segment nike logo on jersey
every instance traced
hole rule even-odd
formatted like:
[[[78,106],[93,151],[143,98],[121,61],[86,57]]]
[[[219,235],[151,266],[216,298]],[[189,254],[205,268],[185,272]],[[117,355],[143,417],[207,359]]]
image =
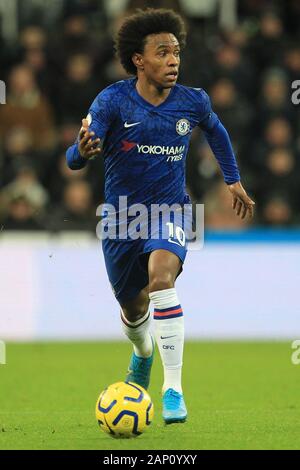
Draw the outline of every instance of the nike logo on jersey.
[[[160,338],[162,339],[166,339],[175,337],[178,335],[174,335],[170,336],[164,337],[161,336]]]
[[[130,124],[126,122],[125,121],[124,126],[125,128],[129,128],[137,125],[141,123],[142,122],[130,123]]]

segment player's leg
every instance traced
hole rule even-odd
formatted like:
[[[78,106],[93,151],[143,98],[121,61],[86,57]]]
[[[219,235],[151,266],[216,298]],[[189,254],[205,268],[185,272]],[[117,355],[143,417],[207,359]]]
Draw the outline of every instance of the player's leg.
[[[153,361],[154,349],[154,342],[150,332],[150,326],[151,318],[149,306],[149,295],[148,286],[141,291],[134,299],[121,303],[121,318],[124,332],[133,345],[133,351],[127,373],[126,380],[137,383],[147,389],[149,385],[151,369]]]
[[[129,243],[123,243],[105,238],[102,243],[107,273],[115,296],[121,308],[121,320],[124,332],[133,345],[133,353],[131,359],[127,376],[127,380],[135,382],[147,388],[149,383],[151,366],[153,359],[153,349],[152,339],[150,333],[150,325],[151,317],[149,309],[148,280],[148,272],[144,268],[140,261],[139,256],[142,251],[140,241]]]
[[[154,305],[154,324],[156,341],[158,345],[164,369],[163,398],[163,416],[166,423],[178,422],[185,421],[187,414],[182,394],[181,377],[183,356],[184,336],[184,322],[182,309],[177,294],[175,287],[175,281],[177,276],[181,269],[181,261],[177,255],[167,250],[159,249],[152,252],[149,258],[148,268],[149,274],[149,296]]]
[[[152,355],[152,344],[150,332],[150,321],[151,319],[149,305],[149,293],[148,286],[144,287],[135,298],[126,302],[121,302],[121,319],[124,331],[126,335],[133,344],[134,351],[137,356],[146,358]]]

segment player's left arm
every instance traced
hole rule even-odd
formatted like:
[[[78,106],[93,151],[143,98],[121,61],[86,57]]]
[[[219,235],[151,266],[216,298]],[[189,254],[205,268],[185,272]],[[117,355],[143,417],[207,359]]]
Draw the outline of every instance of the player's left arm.
[[[244,219],[248,213],[251,219],[254,213],[254,207],[255,203],[248,195],[242,185],[240,179],[240,175],[236,159],[228,133],[216,114],[212,111],[208,95],[202,90],[205,100],[204,117],[199,124],[202,129],[211,148],[219,164],[223,174],[225,182],[228,186],[228,188],[232,195],[232,207],[235,211],[237,215]]]

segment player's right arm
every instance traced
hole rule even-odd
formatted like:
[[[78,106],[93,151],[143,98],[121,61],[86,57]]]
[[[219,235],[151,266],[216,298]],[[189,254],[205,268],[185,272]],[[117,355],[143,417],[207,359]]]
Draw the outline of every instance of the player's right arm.
[[[95,132],[89,130],[88,119],[82,119],[82,127],[79,134],[79,139],[78,148],[80,156],[86,160],[88,160],[93,157],[99,154],[101,150],[98,146],[100,143],[100,138],[95,138]]]
[[[66,156],[68,166],[72,169],[75,170],[83,168],[86,164],[88,160],[100,154],[101,150],[99,146],[100,142],[104,139],[106,133],[110,127],[114,118],[115,112],[112,100],[113,91],[109,86],[99,94],[91,105],[87,118],[83,119],[81,128],[77,139],[75,143],[67,149]]]
[[[82,119],[82,126],[79,133],[78,140],[72,146],[68,148],[66,153],[67,163],[70,168],[74,170],[83,168],[86,164],[89,159],[94,157],[100,154],[101,150],[98,146],[99,146],[100,142],[100,138],[95,138],[95,132],[89,130],[88,119],[84,118],[86,119]]]

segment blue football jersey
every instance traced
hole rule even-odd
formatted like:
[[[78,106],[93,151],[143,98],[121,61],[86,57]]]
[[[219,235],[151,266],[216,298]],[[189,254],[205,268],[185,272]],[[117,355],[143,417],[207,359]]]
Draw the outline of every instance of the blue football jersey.
[[[105,206],[102,210],[101,231],[102,244],[107,272],[116,297],[120,303],[134,298],[149,282],[145,255],[159,249],[171,251],[184,263],[188,241],[193,239],[192,232],[192,212],[189,197],[186,193],[185,184],[185,166],[192,130],[197,126],[201,127],[220,165],[226,183],[231,184],[240,179],[236,161],[227,131],[211,108],[209,97],[202,88],[191,88],[177,84],[171,90],[165,101],[157,106],[151,104],[138,94],[136,87],[137,77],[115,83],[102,91],[96,98],[90,107],[88,116],[89,130],[94,132],[96,137],[101,138],[102,152],[99,158],[104,158],[105,176]],[[66,151],[67,162],[70,168],[76,170],[85,166],[88,160],[79,154],[78,141]],[[153,210],[148,210],[152,204],[160,207],[165,206],[170,207],[170,219],[166,221],[158,215],[154,219],[154,228],[152,222]],[[147,208],[141,220],[138,216],[139,229],[132,222],[131,217],[136,218],[128,211],[138,204],[143,204]],[[124,210],[120,201],[123,197],[127,198]],[[182,219],[181,207],[172,208],[176,205],[185,205]],[[106,226],[110,229],[106,238]],[[190,209],[185,212],[187,205]]]
[[[90,124],[90,128],[102,141],[105,172],[105,202],[118,207],[119,196],[127,196],[127,206],[138,203],[142,203],[146,205],[163,203],[170,204],[177,203],[182,204],[185,200],[185,166],[192,130],[199,125],[205,130],[213,128],[218,118],[212,111],[209,98],[204,90],[186,87],[178,84],[172,88],[166,100],[158,106],[152,105],[140,96],[136,89],[136,78],[117,82],[103,90],[96,98],[90,107],[88,119]]]

